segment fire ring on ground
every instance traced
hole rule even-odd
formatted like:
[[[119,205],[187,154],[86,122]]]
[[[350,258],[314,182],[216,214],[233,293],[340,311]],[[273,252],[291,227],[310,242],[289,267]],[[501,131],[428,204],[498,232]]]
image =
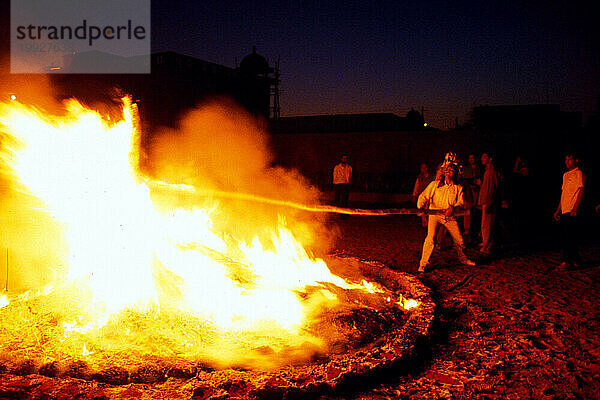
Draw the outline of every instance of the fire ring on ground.
[[[326,261],[332,270],[351,265],[359,269],[365,278],[378,283],[391,293],[401,294],[400,298],[415,299],[419,305],[403,313],[395,315],[354,314],[351,321],[340,319],[337,323],[350,324],[361,333],[357,336],[361,342],[341,353],[319,358],[300,365],[287,366],[268,371],[229,368],[218,370],[191,362],[171,364],[162,360],[149,360],[147,364],[132,370],[117,366],[98,371],[90,371],[85,361],[73,360],[67,369],[59,369],[55,363],[41,365],[24,357],[19,362],[0,360],[0,373],[5,374],[0,380],[0,394],[24,376],[39,378],[38,385],[26,387],[21,385],[19,389],[35,396],[44,394],[35,391],[44,386],[47,394],[57,395],[66,390],[73,391],[75,386],[84,399],[88,391],[100,389],[107,397],[120,398],[133,389],[169,391],[188,397],[209,398],[213,396],[231,396],[237,398],[281,398],[309,396],[349,384],[354,380],[374,375],[379,371],[411,359],[414,354],[416,341],[429,335],[434,316],[435,305],[431,299],[430,290],[412,275],[391,270],[380,263],[349,258],[332,257]]]

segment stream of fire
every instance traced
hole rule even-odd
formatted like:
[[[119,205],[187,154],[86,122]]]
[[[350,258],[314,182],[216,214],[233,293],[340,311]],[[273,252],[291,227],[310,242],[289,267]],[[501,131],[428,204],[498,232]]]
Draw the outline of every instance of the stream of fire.
[[[328,205],[309,205],[283,200],[278,200],[250,194],[213,190],[199,190],[193,186],[182,184],[170,184],[162,181],[150,180],[146,180],[146,184],[150,186],[166,187],[171,190],[180,191],[184,191],[192,195],[231,199],[256,202],[277,206],[287,207],[317,213],[331,213],[348,215],[373,216],[408,215],[433,214],[441,214],[446,210],[437,210],[401,208],[381,209],[370,209],[346,208]],[[462,209],[454,213],[454,215],[464,215]]]
[[[280,215],[268,235],[261,234],[248,241],[236,236],[235,230],[215,229],[216,220],[228,212],[218,201],[180,200],[186,195],[177,182],[162,182],[140,171],[140,134],[136,105],[124,97],[121,120],[111,120],[71,99],[65,103],[65,113],[57,116],[15,101],[0,104],[1,165],[4,226],[2,244],[16,254],[6,266],[21,284],[0,297],[0,359],[8,360],[28,359],[40,364],[55,361],[61,364],[80,359],[97,369],[113,365],[128,366],[159,359],[199,361],[216,368],[235,366],[268,369],[287,364],[300,363],[365,346],[368,335],[351,320],[368,314],[368,319],[400,318],[418,303],[350,271],[343,278],[333,273],[322,259],[312,256],[296,235],[291,215]],[[24,260],[22,253],[38,255]]]

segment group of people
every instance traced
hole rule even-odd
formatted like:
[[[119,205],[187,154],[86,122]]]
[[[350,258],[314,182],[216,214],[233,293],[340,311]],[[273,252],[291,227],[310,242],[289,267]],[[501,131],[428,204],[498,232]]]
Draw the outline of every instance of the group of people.
[[[447,231],[451,237],[460,262],[471,267],[477,264],[466,256],[463,235],[473,244],[480,237],[478,250],[484,257],[489,255],[493,250],[495,225],[501,208],[505,204],[502,193],[502,176],[496,168],[492,154],[485,151],[478,160],[475,154],[469,154],[465,165],[461,166],[456,155],[452,153],[447,153],[445,159],[438,167],[435,174],[431,174],[427,163],[422,163],[412,194],[418,208],[424,210],[421,219],[423,226],[427,226],[427,235],[424,242],[418,272],[424,272],[428,268],[430,259],[439,237]],[[579,262],[577,246],[577,217],[584,193],[584,176],[578,165],[578,158],[571,153],[565,156],[565,164],[567,171],[563,176],[561,197],[553,218],[561,223],[563,255],[562,267],[576,266]],[[335,204],[341,207],[347,207],[352,171],[347,155],[343,155],[333,171],[333,182],[335,190]],[[517,158],[512,173],[525,178],[529,172],[527,165],[522,158]],[[481,215],[479,229],[474,225],[475,215]],[[463,215],[462,231],[457,219],[457,214]]]
[[[421,169],[414,186],[413,195],[419,209],[428,209],[427,227],[427,236],[423,245],[422,255],[419,266],[419,272],[424,272],[427,268],[437,239],[441,234],[440,225],[446,228],[452,238],[460,263],[471,266],[476,264],[467,258],[464,252],[465,246],[455,213],[456,207],[463,207],[463,232],[468,238],[473,238],[473,215],[476,210],[480,210],[481,220],[480,230],[481,240],[479,250],[484,256],[488,256],[492,250],[494,241],[494,229],[500,208],[505,204],[502,194],[502,177],[495,167],[493,158],[490,153],[482,153],[480,167],[474,154],[468,155],[468,162],[462,169],[462,186],[458,177],[460,167],[454,154],[448,153],[435,176],[430,175],[427,164],[421,164]],[[579,262],[577,243],[578,230],[577,217],[584,193],[584,175],[578,167],[578,158],[573,154],[567,154],[564,161],[567,171],[563,176],[562,192],[559,204],[554,214],[554,218],[561,223],[563,255],[561,269],[576,266]],[[513,173],[520,175],[528,175],[528,169],[522,158],[517,158]]]

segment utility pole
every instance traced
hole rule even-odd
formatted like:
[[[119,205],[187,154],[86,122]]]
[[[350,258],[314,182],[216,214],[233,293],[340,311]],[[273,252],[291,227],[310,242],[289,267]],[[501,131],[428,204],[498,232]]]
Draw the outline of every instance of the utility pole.
[[[273,99],[272,114],[272,118],[275,120],[280,117],[280,91],[279,87],[280,81],[280,59],[278,56],[278,59],[273,70],[274,75],[271,82],[271,95]]]

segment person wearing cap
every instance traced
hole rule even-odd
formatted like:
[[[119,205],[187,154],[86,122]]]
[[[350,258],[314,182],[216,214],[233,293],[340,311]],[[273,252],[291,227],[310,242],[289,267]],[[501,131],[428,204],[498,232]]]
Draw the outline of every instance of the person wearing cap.
[[[441,180],[436,180],[430,183],[424,191],[418,196],[417,207],[420,209],[439,210],[440,214],[430,214],[428,218],[427,236],[423,245],[422,255],[419,266],[418,272],[424,272],[429,264],[429,260],[434,249],[435,245],[435,238],[437,229],[440,224],[446,228],[452,237],[455,250],[461,263],[468,266],[474,266],[476,263],[467,258],[464,252],[464,242],[456,219],[454,215],[454,211],[456,207],[462,207],[464,203],[462,186],[455,183],[458,170],[458,166],[454,163],[448,163],[444,169],[444,178]]]

